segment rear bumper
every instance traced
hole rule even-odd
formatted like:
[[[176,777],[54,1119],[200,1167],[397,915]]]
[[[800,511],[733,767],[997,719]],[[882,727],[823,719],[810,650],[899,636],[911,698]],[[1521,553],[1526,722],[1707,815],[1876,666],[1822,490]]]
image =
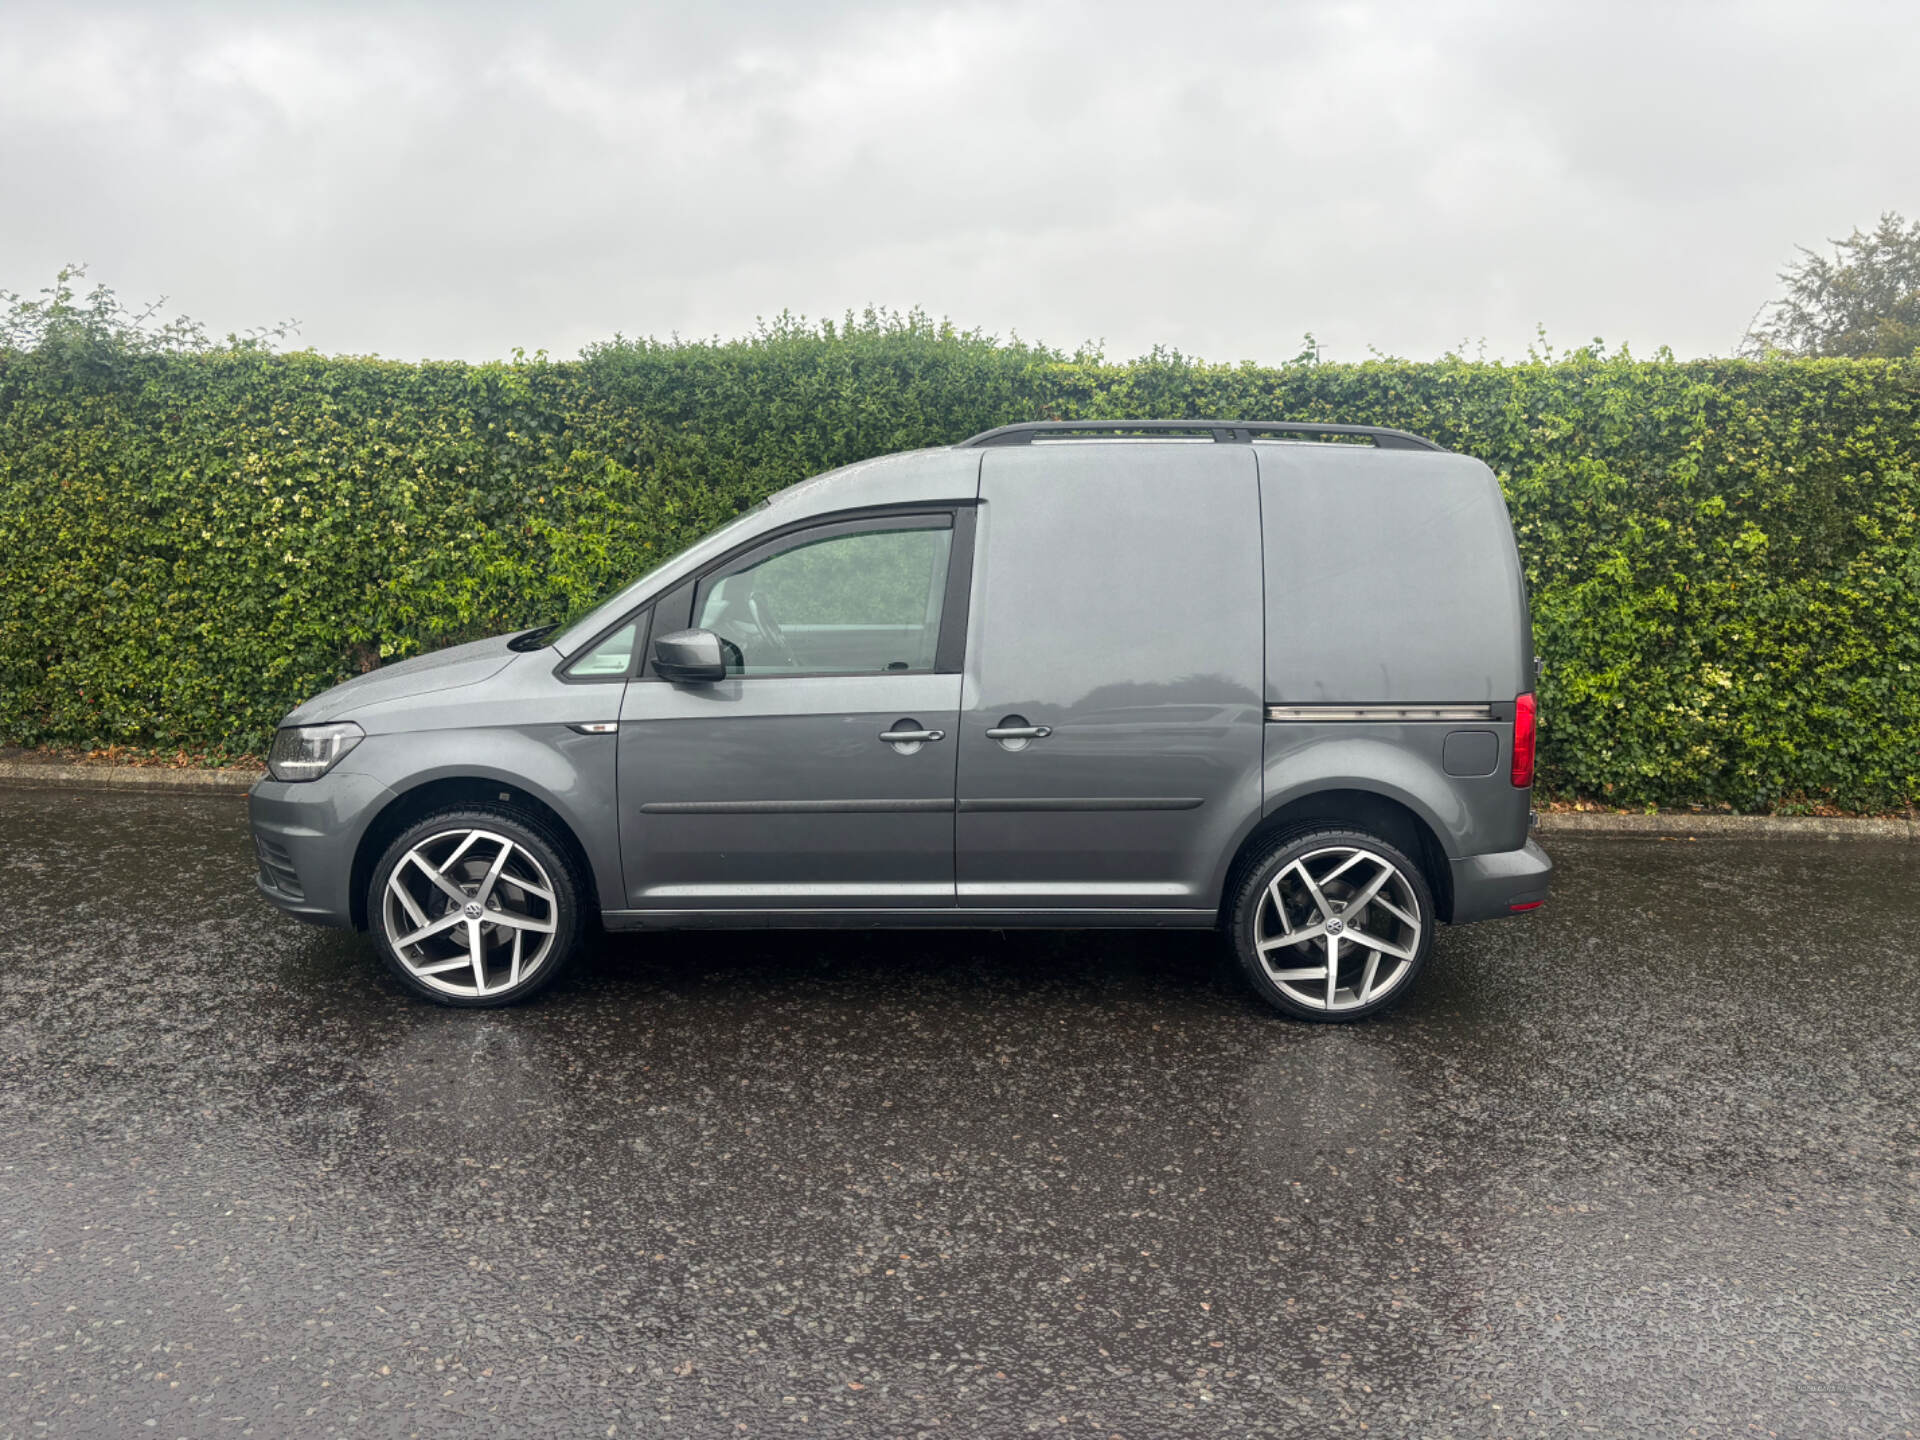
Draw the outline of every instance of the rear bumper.
[[[1534,905],[1548,898],[1553,864],[1549,856],[1531,839],[1521,849],[1459,859],[1451,862],[1453,894],[1452,923],[1460,924],[1511,915],[1516,907]]]
[[[258,863],[257,886],[263,898],[294,917],[320,926],[352,927],[351,883],[355,854],[368,825],[392,797],[390,789],[367,775],[331,774],[312,781],[281,782],[263,778],[249,793],[249,814]]]

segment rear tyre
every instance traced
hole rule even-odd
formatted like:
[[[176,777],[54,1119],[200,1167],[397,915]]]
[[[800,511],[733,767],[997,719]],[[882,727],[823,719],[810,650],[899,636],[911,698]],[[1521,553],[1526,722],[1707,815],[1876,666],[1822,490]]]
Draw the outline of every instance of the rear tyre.
[[[1411,990],[1430,954],[1436,917],[1431,890],[1419,867],[1398,848],[1368,832],[1327,827],[1285,837],[1244,873],[1230,915],[1228,933],[1252,988],[1277,1009],[1296,1018],[1321,1022],[1346,1022],[1377,1015],[1397,1004]]]
[[[430,814],[393,841],[374,870],[367,899],[368,928],[384,963],[401,983],[418,995],[452,1007],[496,1007],[527,999],[553,982],[575,958],[581,946],[583,885],[565,848],[543,828],[519,816],[486,807],[458,807]]]

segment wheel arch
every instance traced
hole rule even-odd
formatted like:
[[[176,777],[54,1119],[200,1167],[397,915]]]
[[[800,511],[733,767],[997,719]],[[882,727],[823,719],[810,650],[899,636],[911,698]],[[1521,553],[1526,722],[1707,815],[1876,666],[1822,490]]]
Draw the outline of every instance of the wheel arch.
[[[359,930],[368,928],[367,893],[376,865],[394,839],[427,815],[439,810],[475,805],[503,809],[534,821],[566,849],[586,889],[582,919],[590,924],[597,922],[600,908],[596,871],[575,827],[551,801],[521,780],[481,774],[455,774],[426,779],[393,797],[365,828],[355,850],[349,888],[352,924]]]
[[[1336,826],[1361,830],[1376,835],[1399,848],[1419,865],[1433,895],[1438,919],[1449,922],[1453,912],[1452,865],[1434,823],[1404,797],[1351,785],[1337,785],[1296,794],[1252,824],[1236,846],[1226,870],[1219,902],[1220,923],[1225,926],[1245,872],[1284,837],[1312,829]]]

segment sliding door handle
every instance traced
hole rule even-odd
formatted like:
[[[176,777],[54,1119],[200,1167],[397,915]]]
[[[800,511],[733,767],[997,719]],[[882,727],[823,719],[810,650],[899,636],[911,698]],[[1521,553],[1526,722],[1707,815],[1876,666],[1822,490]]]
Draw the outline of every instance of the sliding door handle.
[[[1016,713],[1004,716],[998,725],[989,728],[984,732],[987,738],[998,743],[1005,752],[1017,753],[1026,749],[1033,741],[1046,738],[1052,734],[1051,726],[1029,724],[1025,716]]]

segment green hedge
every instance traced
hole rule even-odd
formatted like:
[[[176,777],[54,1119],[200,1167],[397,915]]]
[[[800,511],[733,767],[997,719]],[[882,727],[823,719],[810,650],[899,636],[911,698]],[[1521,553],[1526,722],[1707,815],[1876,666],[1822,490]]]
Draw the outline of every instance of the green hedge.
[[[17,744],[150,744],[230,754],[262,748],[278,716],[303,697],[371,664],[554,617],[591,601],[770,491],[837,464],[1034,416],[1307,418],[1401,425],[1488,460],[1507,488],[1533,593],[1543,678],[1544,781],[1553,792],[1635,803],[1723,803],[1746,809],[1815,802],[1871,811],[1912,805],[1920,788],[1920,366],[1908,361],[1647,362],[1583,351],[1556,362],[1207,366],[1164,352],[1124,366],[958,332],[915,318],[870,318],[834,328],[782,323],[740,343],[611,343],[572,363],[413,364],[225,347],[198,353],[126,353],[84,365],[52,346],[0,355],[0,735]]]

